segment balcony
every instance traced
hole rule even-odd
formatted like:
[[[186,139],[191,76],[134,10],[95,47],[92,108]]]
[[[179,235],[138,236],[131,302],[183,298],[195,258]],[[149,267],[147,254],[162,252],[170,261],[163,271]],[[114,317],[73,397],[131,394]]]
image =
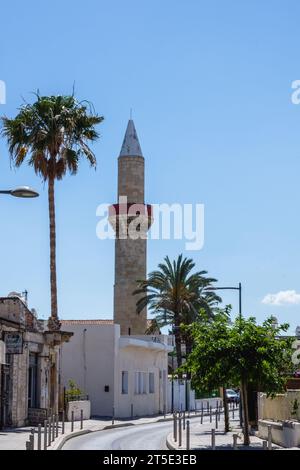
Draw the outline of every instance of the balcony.
[[[120,348],[130,347],[134,347],[153,350],[169,352],[173,351],[174,347],[174,337],[167,335],[132,335],[128,336],[120,336]]]

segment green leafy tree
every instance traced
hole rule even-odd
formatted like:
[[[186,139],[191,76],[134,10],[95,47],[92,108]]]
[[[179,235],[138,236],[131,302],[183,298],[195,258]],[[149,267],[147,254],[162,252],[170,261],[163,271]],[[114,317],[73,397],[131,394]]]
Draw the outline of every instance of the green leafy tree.
[[[204,313],[202,322],[193,324],[189,329],[194,341],[194,347],[183,368],[191,372],[193,387],[212,389],[219,386],[240,384],[244,422],[244,445],[250,445],[247,394],[247,389],[250,384],[258,391],[263,391],[272,396],[284,390],[290,359],[292,352],[290,339],[279,335],[289,329],[287,324],[275,326],[272,318],[267,319],[261,326],[257,324],[255,318],[238,318],[231,324],[227,312],[219,311],[212,321]]]
[[[60,180],[68,173],[77,174],[80,157],[86,158],[92,167],[96,167],[96,158],[89,146],[89,142],[95,141],[99,136],[95,129],[96,125],[102,122],[103,118],[94,113],[92,107],[86,102],[78,102],[74,96],[42,96],[36,95],[37,100],[32,104],[23,104],[15,118],[2,117],[2,134],[7,140],[12,161],[15,166],[19,167],[26,161],[42,179],[48,183],[49,220],[50,230],[50,276],[51,298],[51,314],[48,324],[49,330],[60,330],[60,323],[58,317],[56,268],[56,237],[54,188],[55,180]]]
[[[182,354],[181,345],[183,341],[186,345],[188,354],[191,349],[191,338],[188,332],[183,332],[181,325],[187,325],[197,321],[199,315],[198,313],[201,308],[210,316],[212,316],[214,307],[221,299],[213,292],[208,290],[217,279],[206,277],[207,271],[192,272],[195,266],[195,264],[192,259],[184,258],[181,253],[172,263],[168,257],[165,258],[163,263],[159,264],[158,269],[150,273],[147,280],[138,281],[138,289],[133,293],[140,296],[137,302],[137,311],[138,315],[147,305],[155,316],[156,324],[161,327],[171,324],[175,339],[177,363],[180,367],[182,363]]]

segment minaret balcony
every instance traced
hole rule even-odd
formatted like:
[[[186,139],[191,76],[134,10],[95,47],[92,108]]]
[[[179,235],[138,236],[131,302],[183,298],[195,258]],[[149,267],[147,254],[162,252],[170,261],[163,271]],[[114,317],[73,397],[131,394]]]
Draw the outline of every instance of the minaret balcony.
[[[153,222],[153,209],[150,204],[132,203],[124,203],[120,204],[114,204],[109,207],[109,221],[112,226],[118,235],[120,231],[125,231],[126,233],[132,229],[142,233],[147,232]]]

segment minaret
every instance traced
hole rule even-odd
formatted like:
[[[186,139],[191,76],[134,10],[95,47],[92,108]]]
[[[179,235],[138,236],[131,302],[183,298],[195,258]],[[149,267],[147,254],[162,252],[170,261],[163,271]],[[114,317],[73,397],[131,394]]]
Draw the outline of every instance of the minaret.
[[[114,296],[114,322],[121,326],[121,335],[144,335],[147,327],[147,312],[146,307],[140,314],[136,314],[136,304],[138,297],[132,293],[137,289],[137,281],[146,279],[147,231],[151,224],[152,218],[152,210],[151,205],[144,205],[144,159],[137,135],[133,120],[129,119],[125,135],[118,160],[118,203],[110,207],[109,219],[116,232],[115,249],[115,273]]]

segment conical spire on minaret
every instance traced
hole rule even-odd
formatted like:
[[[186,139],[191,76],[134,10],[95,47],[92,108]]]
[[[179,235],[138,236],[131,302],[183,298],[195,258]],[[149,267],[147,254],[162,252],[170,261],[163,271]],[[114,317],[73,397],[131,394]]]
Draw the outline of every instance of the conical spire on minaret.
[[[142,151],[141,148],[138,138],[134,123],[132,119],[129,119],[126,131],[121,149],[119,157],[128,156],[138,156],[143,157]]]

